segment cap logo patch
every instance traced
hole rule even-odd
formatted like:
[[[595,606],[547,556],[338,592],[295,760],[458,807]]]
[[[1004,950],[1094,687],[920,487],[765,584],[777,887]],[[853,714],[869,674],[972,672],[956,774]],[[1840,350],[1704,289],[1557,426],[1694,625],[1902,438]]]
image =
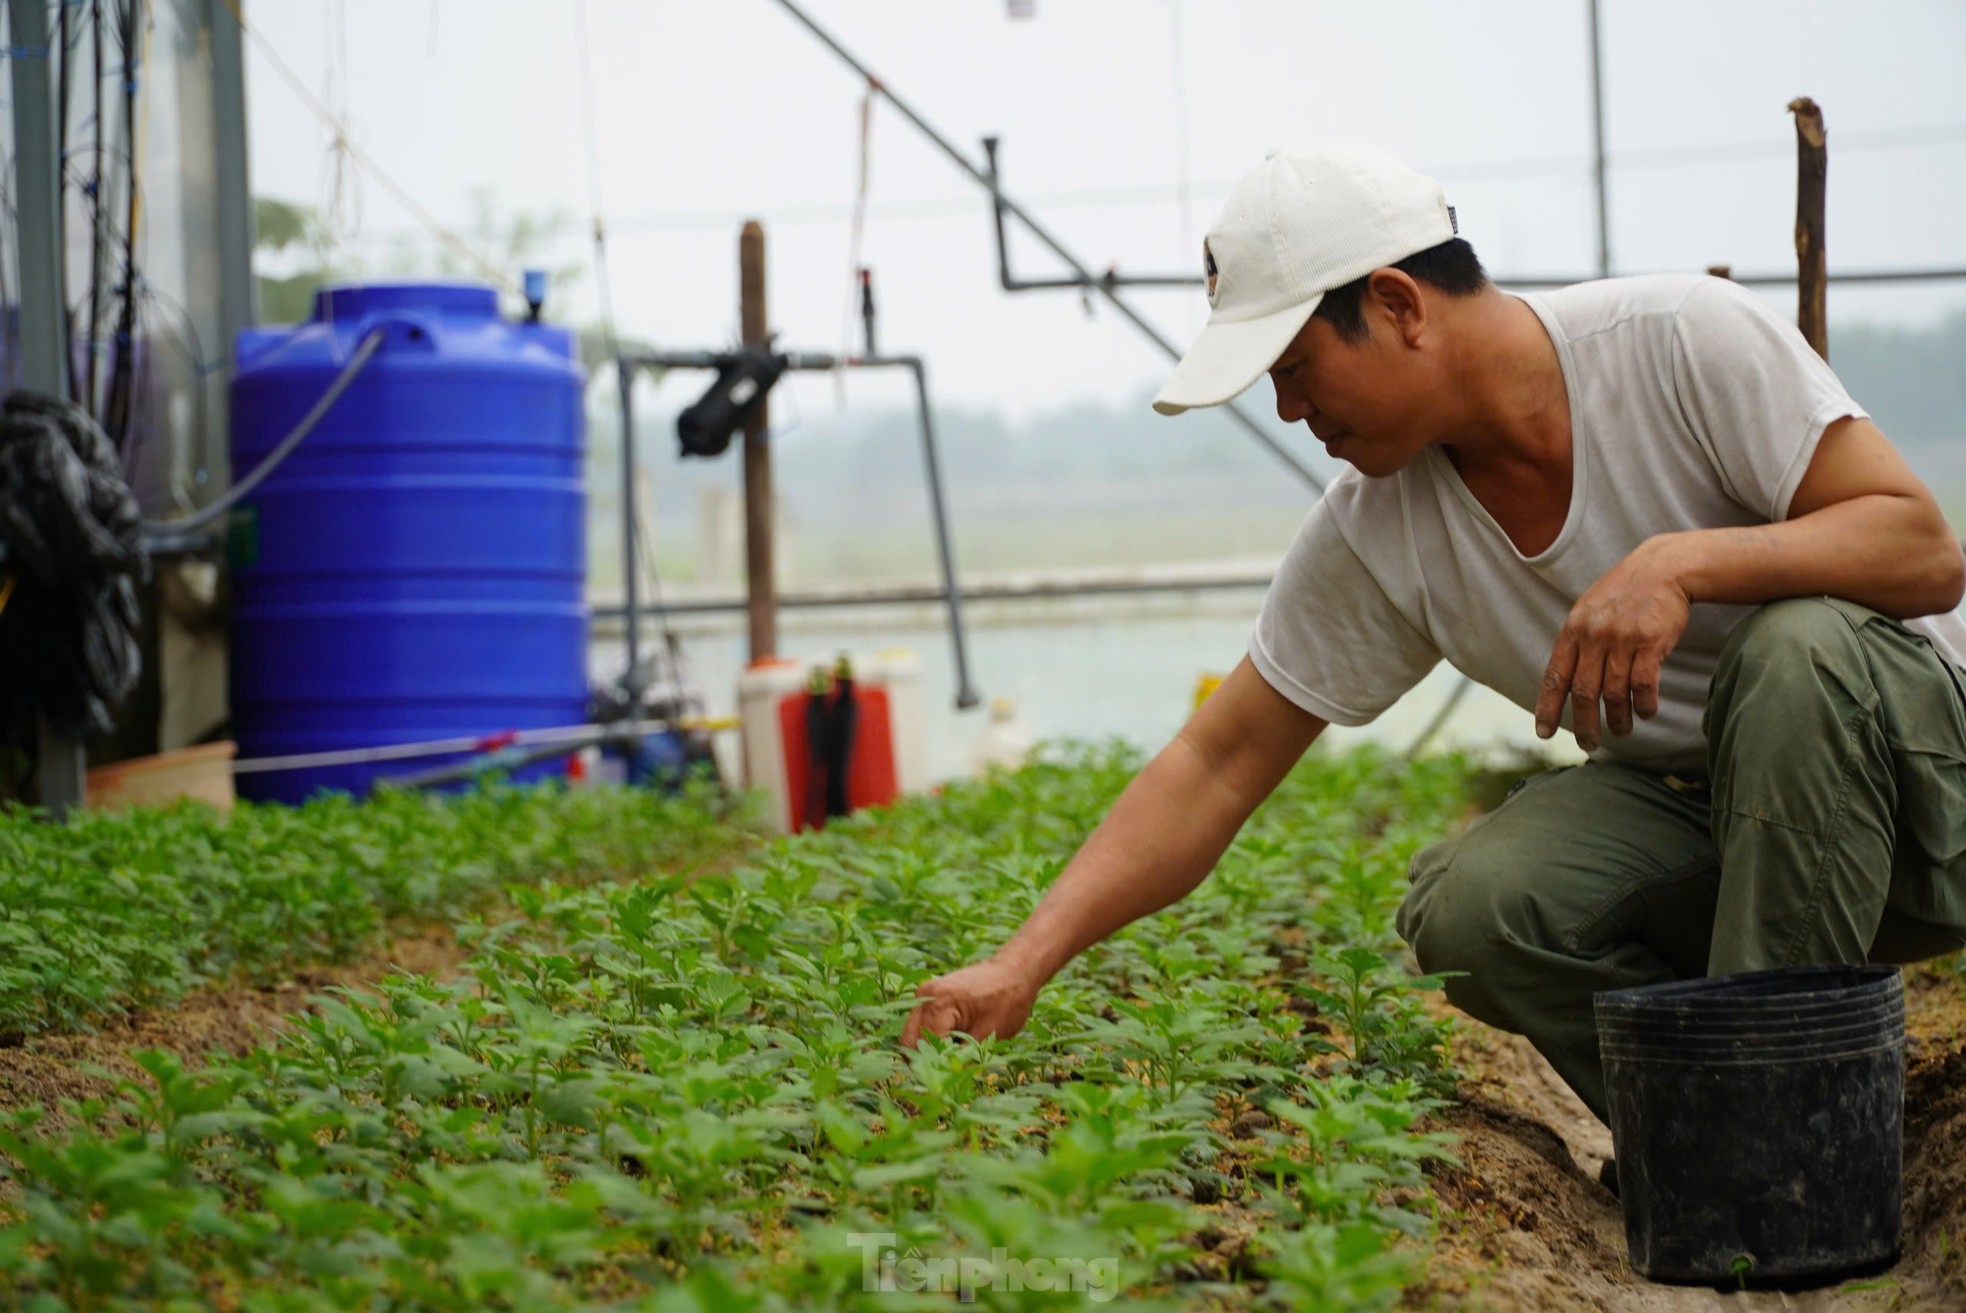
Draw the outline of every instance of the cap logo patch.
[[[1206,291],[1209,302],[1213,305],[1217,301],[1219,272],[1216,261],[1206,239],[1204,239],[1204,262],[1206,281]]]

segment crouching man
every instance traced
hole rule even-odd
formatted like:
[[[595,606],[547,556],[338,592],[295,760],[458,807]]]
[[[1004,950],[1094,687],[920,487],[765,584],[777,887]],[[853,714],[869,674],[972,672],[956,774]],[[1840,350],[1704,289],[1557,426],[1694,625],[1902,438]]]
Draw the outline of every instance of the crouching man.
[[[1571,731],[1589,761],[1536,776],[1464,833],[1417,856],[1397,926],[1426,971],[1458,971],[1447,997],[1472,1016],[1527,1037],[1601,1119],[1608,1111],[1591,1002],[1599,990],[1783,965],[1913,961],[1966,946],[1966,628],[1954,611],[1966,582],[1960,546],[1929,492],[1794,328],[1737,285],[1704,275],[1622,278],[1518,297],[1490,284],[1435,183],[1368,148],[1273,156],[1240,183],[1204,244],[1211,318],[1153,404],[1165,415],[1228,401],[1267,372],[1282,420],[1302,424],[1348,467],[1310,513],[1273,583],[1244,661],[1125,792],[1018,932],[988,959],[926,982],[904,1033],[1015,1033],[1043,983],[1088,944],[1182,897],[1204,878],[1248,816],[1326,726],[1370,723],[1442,660],[1533,714],[1539,736]]]

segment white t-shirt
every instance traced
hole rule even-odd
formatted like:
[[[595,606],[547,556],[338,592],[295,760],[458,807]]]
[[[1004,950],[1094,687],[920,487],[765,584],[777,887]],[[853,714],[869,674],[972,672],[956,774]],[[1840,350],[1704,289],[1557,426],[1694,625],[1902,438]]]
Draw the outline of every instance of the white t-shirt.
[[[1442,660],[1532,712],[1558,632],[1577,598],[1645,539],[1665,532],[1780,522],[1827,426],[1843,416],[1868,417],[1792,325],[1755,296],[1727,280],[1704,276],[1660,275],[1593,282],[1523,299],[1538,314],[1554,343],[1569,396],[1574,469],[1569,513],[1554,543],[1532,558],[1519,553],[1436,445],[1395,475],[1371,479],[1345,469],[1311,511],[1280,567],[1251,640],[1251,663],[1275,689],[1306,710],[1339,726],[1369,723]],[[1697,603],[1683,637],[1662,667],[1659,714],[1621,738],[1606,733],[1593,757],[1667,769],[1701,769],[1706,757],[1700,721],[1719,652],[1730,630],[1752,607]],[[1955,613],[1908,622],[1956,664],[1966,661],[1966,620]]]

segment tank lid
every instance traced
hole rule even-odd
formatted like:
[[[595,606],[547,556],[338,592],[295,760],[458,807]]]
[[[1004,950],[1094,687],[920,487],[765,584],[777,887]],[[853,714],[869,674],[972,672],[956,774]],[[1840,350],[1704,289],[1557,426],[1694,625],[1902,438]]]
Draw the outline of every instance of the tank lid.
[[[495,318],[498,314],[497,290],[488,285],[450,282],[401,282],[393,283],[343,284],[324,287],[316,291],[312,318],[315,323],[360,319],[371,314],[401,311],[418,311],[456,317]]]

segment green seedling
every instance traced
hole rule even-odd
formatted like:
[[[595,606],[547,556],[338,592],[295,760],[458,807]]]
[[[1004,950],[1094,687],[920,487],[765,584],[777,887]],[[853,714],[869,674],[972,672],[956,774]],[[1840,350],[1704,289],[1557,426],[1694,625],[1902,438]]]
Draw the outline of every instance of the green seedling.
[[[0,1308],[322,1310],[938,1308],[961,1292],[870,1292],[853,1234],[885,1234],[926,1261],[966,1262],[976,1301],[1000,1308],[1075,1306],[1087,1294],[990,1285],[1000,1253],[1067,1264],[1126,1306],[1176,1305],[1167,1273],[1193,1256],[1184,1239],[1231,1207],[1256,1230],[1247,1250],[1269,1286],[1220,1289],[1226,1306],[1376,1308],[1395,1296],[1432,1224],[1422,1166],[1452,1147],[1416,1126],[1448,1074],[1439,1029],[1417,1004],[1422,989],[1379,953],[1406,861],[1458,808],[1454,764],[1313,754],[1262,807],[1200,890],[1081,956],[1048,987],[1019,1037],[894,1044],[918,981],[990,950],[1016,927],[1140,765],[1131,749],[1049,748],[1029,768],[768,844],[711,799],[502,788],[448,800],[398,795],[242,812],[228,825],[193,808],[56,828],[1,820],[0,954],[0,1015],[18,1030],[77,1024],[215,980],[355,950],[403,914],[461,915],[470,956],[454,981],[396,975],[367,992],[331,992],[260,1048],[210,1067],[150,1054],[113,1103],[70,1107],[58,1131],[32,1112],[0,1118]],[[1326,1055],[1303,1036],[1305,988],[1334,1032]],[[1253,1141],[1221,1129],[1255,1106],[1274,1119]],[[748,861],[698,869],[751,844]]]

